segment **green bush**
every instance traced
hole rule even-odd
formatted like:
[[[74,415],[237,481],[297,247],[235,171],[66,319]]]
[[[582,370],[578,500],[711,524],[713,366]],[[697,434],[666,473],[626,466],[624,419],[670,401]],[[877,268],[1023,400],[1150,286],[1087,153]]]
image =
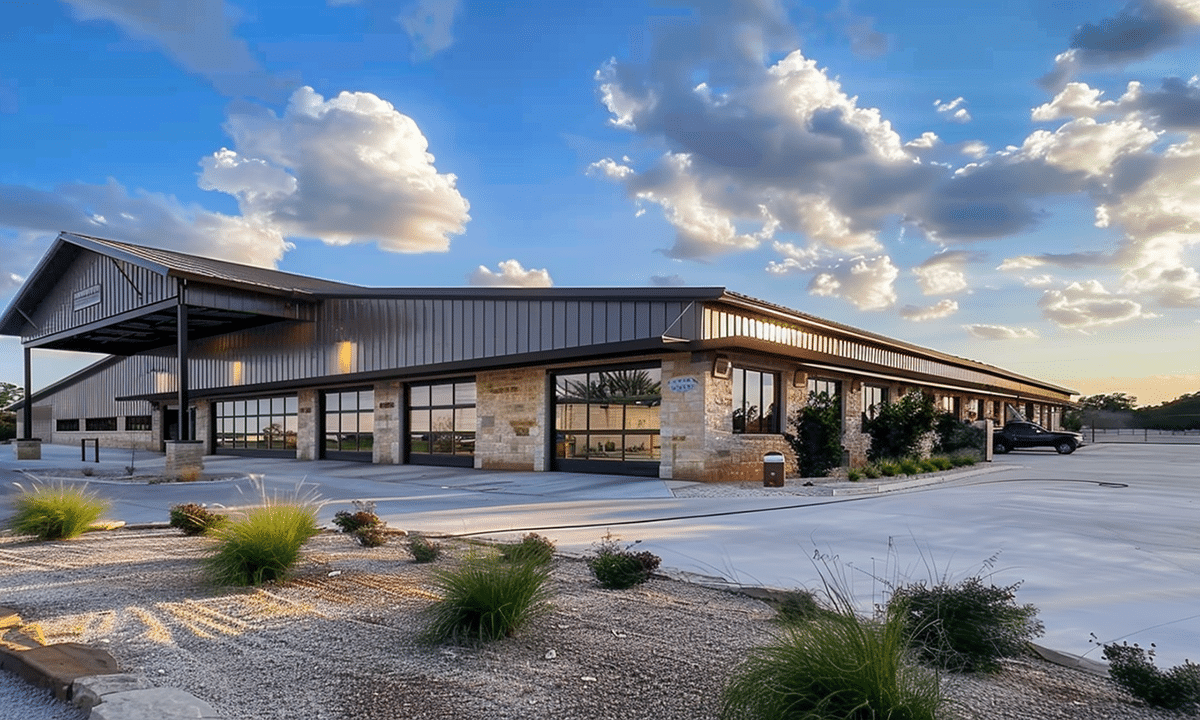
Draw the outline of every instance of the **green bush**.
[[[208,510],[205,505],[194,503],[173,505],[169,512],[169,526],[182,530],[185,535],[195,535],[202,534],[224,523],[227,518],[223,515]]]
[[[879,463],[878,464],[879,472],[886,477],[892,477],[903,473],[899,462],[893,461],[884,461]]]
[[[28,490],[17,484],[21,491],[13,500],[14,514],[9,523],[10,528],[16,535],[33,535],[42,540],[70,539],[81,535],[107,511],[110,503],[97,497],[96,493],[81,487],[64,483],[50,484],[33,483]]]
[[[824,392],[818,393],[810,392],[806,405],[792,416],[791,424],[796,433],[784,433],[784,437],[791,446],[798,460],[800,474],[804,477],[825,477],[834,468],[841,466],[843,449],[841,442],[842,424],[840,399]]]
[[[965,423],[950,413],[943,413],[937,417],[934,429],[936,436],[933,452],[951,455],[966,450],[981,452],[985,446],[986,440],[985,430],[970,423]]]
[[[858,617],[850,607],[839,607],[836,611],[787,627],[783,635],[767,646],[755,649],[735,672],[723,693],[721,715],[726,720],[827,720],[888,718],[894,720],[934,720],[940,716],[944,702],[936,674],[909,662],[903,614],[889,611],[882,619],[869,620]]]
[[[482,642],[500,639],[512,634],[533,617],[545,610],[549,596],[549,567],[533,562],[503,562],[496,559],[475,558],[452,570],[434,572],[434,582],[443,597],[427,610],[428,625],[425,632],[425,639],[435,642]]]
[[[863,419],[862,430],[873,438],[867,455],[872,462],[876,461],[917,455],[921,438],[934,429],[935,409],[932,395],[914,391],[893,402],[880,404],[875,410],[875,417]]]
[[[905,458],[901,458],[898,462],[901,474],[908,475],[915,475],[922,471],[922,465],[919,459],[912,457],[907,457]]]
[[[881,473],[880,469],[875,464],[869,464],[863,468],[863,473],[867,478],[876,479],[880,477]]]
[[[320,532],[317,524],[315,507],[309,504],[273,501],[250,509],[211,530],[208,536],[214,539],[214,546],[204,561],[210,580],[219,585],[254,585],[283,579],[300,557],[300,551],[305,542]]]
[[[607,536],[596,546],[595,554],[586,560],[589,570],[603,587],[613,589],[625,589],[645,582],[661,563],[661,559],[652,553],[644,551],[632,553],[631,546],[623,546],[614,538]]]
[[[930,473],[940,471],[940,465],[933,458],[919,459],[920,472],[925,473]]]
[[[937,457],[932,459],[936,465],[938,470],[944,471],[955,467],[954,463],[950,458],[944,457]]]
[[[863,471],[856,469],[850,469],[847,473],[847,479],[852,482],[856,482],[863,478]]]
[[[1160,670],[1154,663],[1155,647],[1153,643],[1148,651],[1137,644],[1112,644],[1102,644],[1102,655],[1110,663],[1109,676],[1120,686],[1136,697],[1153,706],[1174,710],[1194,709],[1200,707],[1200,666],[1187,660],[1183,664],[1166,671]]]
[[[351,535],[361,546],[370,548],[382,546],[387,542],[387,537],[383,523],[371,525],[364,525],[351,532]]]
[[[954,467],[972,466],[978,462],[978,459],[974,456],[974,452],[959,452],[952,455],[946,460]]]
[[[440,556],[442,549],[440,544],[425,537],[417,535],[411,538],[408,543],[408,548],[416,563],[426,563],[435,561]]]
[[[988,671],[997,668],[999,659],[1022,654],[1030,640],[1042,634],[1044,627],[1036,618],[1037,610],[1032,604],[1016,605],[1015,593],[1020,583],[1004,587],[985,585],[979,577],[972,576],[956,584],[941,582],[932,586],[921,583],[901,587],[895,590],[887,605],[906,616],[911,645],[921,659],[939,668],[956,672]]]
[[[534,533],[528,533],[517,543],[505,543],[498,545],[499,552],[504,559],[511,562],[532,562],[540,564],[549,564],[553,558],[555,547],[555,543],[549,539]]]
[[[375,503],[371,501],[352,500],[355,511],[339,511],[334,515],[333,524],[339,528],[342,533],[351,534],[363,527],[381,526],[385,524],[375,513]]]

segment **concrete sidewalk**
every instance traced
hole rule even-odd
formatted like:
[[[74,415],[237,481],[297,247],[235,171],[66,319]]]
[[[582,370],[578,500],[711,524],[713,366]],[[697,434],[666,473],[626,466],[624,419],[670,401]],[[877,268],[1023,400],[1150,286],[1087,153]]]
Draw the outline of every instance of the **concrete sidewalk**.
[[[319,516],[325,522],[355,499],[372,500],[389,526],[431,533],[500,537],[534,529],[554,539],[562,551],[582,553],[608,531],[663,557],[663,569],[681,577],[719,584],[817,587],[830,578],[846,586],[865,607],[884,598],[890,583],[961,577],[983,571],[997,584],[1022,583],[1017,599],[1037,605],[1047,629],[1041,644],[1078,655],[1099,656],[1089,637],[1157,644],[1159,665],[1175,665],[1200,651],[1200,534],[1196,530],[1200,499],[1200,446],[1087,446],[1069,457],[1029,450],[999,457],[994,472],[890,493],[845,497],[801,497],[675,498],[664,480],[564,473],[512,473],[415,466],[381,466],[331,461],[310,462],[221,456],[205,459],[208,473],[260,474],[267,493],[316,492],[325,500]],[[258,495],[251,482],[244,480],[152,485],[94,482],[91,487],[113,502],[112,517],[131,523],[165,522],[170,505],[191,501],[234,506],[253,503]],[[14,469],[79,468],[78,449],[44,446],[44,460],[32,464],[0,456],[0,474],[15,477]],[[113,452],[102,450],[100,467],[122,469],[128,459]],[[8,482],[0,490],[0,523],[8,515]],[[137,459],[149,469],[162,458]]]

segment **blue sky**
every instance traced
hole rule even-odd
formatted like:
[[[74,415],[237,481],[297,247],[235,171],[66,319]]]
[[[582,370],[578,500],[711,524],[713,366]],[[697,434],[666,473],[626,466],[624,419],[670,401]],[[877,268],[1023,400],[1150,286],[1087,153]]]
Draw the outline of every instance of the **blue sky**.
[[[0,302],[7,302],[60,229],[161,246],[366,285],[423,286],[510,284],[569,286],[718,285],[800,310],[1064,384],[1085,394],[1126,391],[1148,404],[1200,389],[1200,62],[1200,0],[1071,3],[979,2],[480,2],[449,0],[240,2],[236,0],[51,0],[6,3],[0,11],[6,36],[0,54]],[[34,386],[50,382],[85,359],[39,351]],[[0,340],[0,379],[21,379],[19,343]]]

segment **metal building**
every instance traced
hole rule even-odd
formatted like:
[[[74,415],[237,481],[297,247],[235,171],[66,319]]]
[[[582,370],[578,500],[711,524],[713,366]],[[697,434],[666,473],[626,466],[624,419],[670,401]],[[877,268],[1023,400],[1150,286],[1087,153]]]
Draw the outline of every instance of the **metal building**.
[[[110,357],[32,394],[18,415],[19,437],[64,444],[95,437],[104,446],[170,449],[171,442],[192,440],[204,454],[275,454],[303,459],[334,458],[511,469],[595,471],[702,480],[757,478],[764,451],[790,452],[782,437],[787,418],[816,389],[841,397],[847,463],[863,463],[868,440],[860,431],[862,417],[875,405],[917,388],[937,394],[941,406],[965,419],[1001,418],[1005,403],[1052,427],[1073,391],[1046,382],[807,315],[719,288],[367,288],[63,232],[0,319],[0,334],[20,336],[27,356],[63,349],[107,353]]]

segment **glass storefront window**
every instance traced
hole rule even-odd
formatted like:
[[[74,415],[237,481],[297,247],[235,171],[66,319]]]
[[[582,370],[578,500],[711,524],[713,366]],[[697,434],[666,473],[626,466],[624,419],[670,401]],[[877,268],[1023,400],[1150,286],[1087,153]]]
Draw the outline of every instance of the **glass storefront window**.
[[[215,402],[214,407],[217,451],[228,450],[241,450],[295,452],[298,424],[298,404],[296,395],[279,397]]]
[[[661,457],[660,427],[661,371],[659,367],[639,368],[562,373],[555,376],[555,457],[562,460],[635,461],[658,462]]]
[[[324,446],[327,456],[331,453],[369,453],[373,452],[374,394],[373,389],[357,389],[355,390],[332,391],[323,393],[324,407]]]
[[[410,462],[435,462],[443,464],[473,464],[476,434],[476,385],[474,379],[464,379],[423,384],[411,384],[408,388],[409,405],[408,444]]]

